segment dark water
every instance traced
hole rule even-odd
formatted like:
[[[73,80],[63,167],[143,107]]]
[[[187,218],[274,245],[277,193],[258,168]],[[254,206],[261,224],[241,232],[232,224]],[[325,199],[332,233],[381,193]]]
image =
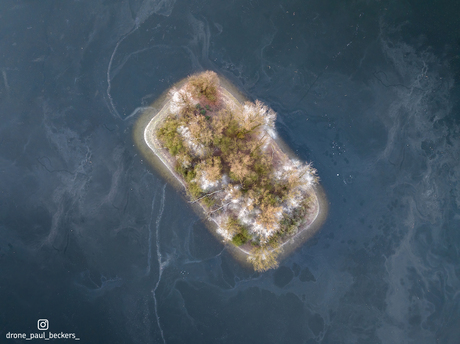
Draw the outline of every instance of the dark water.
[[[460,343],[460,175],[459,156],[460,6],[458,1],[347,1],[331,0],[299,1],[183,1],[179,0],[73,1],[3,1],[0,7],[0,343],[26,342],[5,338],[7,332],[37,332],[37,319],[49,319],[49,331],[74,333],[87,343]],[[133,145],[132,128],[141,111],[173,83],[194,72],[210,68],[227,77],[251,99],[261,99],[278,112],[277,131],[302,159],[314,161],[330,202],[330,214],[321,232],[286,260],[278,270],[260,274],[244,270],[209,233],[181,196],[145,163]]]

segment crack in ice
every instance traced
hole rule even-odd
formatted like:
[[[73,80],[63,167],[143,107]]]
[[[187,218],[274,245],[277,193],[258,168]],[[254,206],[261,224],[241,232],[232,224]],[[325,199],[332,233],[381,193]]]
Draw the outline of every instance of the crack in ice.
[[[116,53],[120,44],[129,36],[139,28],[138,23],[136,23],[136,24],[132,30],[130,31],[119,40],[116,45],[109,61],[107,72],[107,91],[106,91],[109,101],[110,105],[109,109],[112,114],[116,114],[119,118],[122,118],[118,112],[113,101],[113,99],[110,92],[111,92],[111,75],[110,77],[112,66],[113,60]]]
[[[159,268],[159,275],[158,280],[155,286],[152,291],[154,302],[154,307],[157,324],[158,325],[163,343],[166,343],[158,314],[157,300],[155,293],[160,283],[164,267],[168,265],[168,260],[162,262],[162,256],[160,251],[159,232],[159,227],[162,216],[163,215],[165,199],[165,193],[166,185],[165,183],[163,190],[160,209],[156,222],[156,245],[157,253]],[[152,206],[153,208],[153,201]]]
[[[156,194],[155,192],[152,202],[151,207],[151,211],[149,224],[148,229],[149,229],[148,248],[148,258],[146,271],[146,275],[147,277],[150,273],[151,267],[151,252],[152,244],[151,246],[152,238],[152,234],[151,221],[153,217],[153,213],[156,196]]]

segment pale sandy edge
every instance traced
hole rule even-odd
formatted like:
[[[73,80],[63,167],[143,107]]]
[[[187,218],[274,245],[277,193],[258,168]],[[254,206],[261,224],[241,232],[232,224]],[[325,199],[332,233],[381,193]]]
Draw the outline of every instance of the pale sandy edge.
[[[142,116],[145,123],[145,116],[151,117],[142,133],[143,143],[147,145],[149,149],[162,164],[174,178],[185,191],[186,187],[182,179],[172,167],[172,163],[161,153],[161,146],[154,134],[158,124],[167,117],[169,113],[170,97],[165,93],[161,98],[162,107],[159,111],[155,111],[159,102],[154,103],[152,111],[146,111]],[[310,223],[299,229],[298,233],[279,246],[283,249],[278,260],[283,259],[300,246],[311,237],[319,230],[327,215],[328,204],[323,190],[321,186],[317,185],[314,189],[315,203],[316,212]],[[246,99],[235,88],[236,96],[229,90],[235,87],[223,77],[219,76],[223,93],[230,100],[240,104]],[[247,258],[251,253],[243,249],[232,244],[229,244],[230,252],[234,254],[237,259],[243,263],[247,264]],[[274,140],[282,151],[293,158],[297,158],[294,154],[280,138]],[[136,123],[134,134],[134,139],[139,149],[141,142],[139,137],[142,123]],[[178,88],[185,83],[186,79],[184,79],[174,85]],[[150,158],[143,149],[140,149],[147,160]],[[214,228],[213,233],[221,239],[223,239]],[[212,221],[217,228],[218,224],[210,217],[205,218]],[[198,203],[197,203],[205,215],[206,209]],[[156,165],[153,161],[152,164]]]

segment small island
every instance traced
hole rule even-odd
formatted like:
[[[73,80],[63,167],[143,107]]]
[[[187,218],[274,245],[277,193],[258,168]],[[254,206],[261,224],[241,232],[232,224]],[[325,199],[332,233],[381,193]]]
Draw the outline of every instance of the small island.
[[[210,70],[186,78],[174,86],[162,97],[158,111],[149,112],[137,126],[138,133],[143,129],[143,139],[149,150],[141,150],[146,156],[153,153],[166,168],[168,174],[174,178],[185,191],[191,203],[201,212],[211,225],[212,231],[228,244],[232,252],[248,261],[256,271],[263,271],[277,267],[282,253],[287,254],[318,230],[326,212],[325,197],[320,189],[316,170],[308,163],[301,163],[288,149],[277,137],[275,126],[276,113],[260,101],[248,102],[223,78]]]

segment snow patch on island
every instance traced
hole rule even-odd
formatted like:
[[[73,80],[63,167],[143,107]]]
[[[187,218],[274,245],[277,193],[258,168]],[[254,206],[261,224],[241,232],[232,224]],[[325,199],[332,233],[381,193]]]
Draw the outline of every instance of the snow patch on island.
[[[189,128],[184,126],[178,126],[177,131],[182,137],[184,139],[184,143],[190,148],[193,153],[199,156],[203,156],[205,153],[205,149],[204,145],[200,144],[201,143],[196,142],[196,140],[192,135]]]

